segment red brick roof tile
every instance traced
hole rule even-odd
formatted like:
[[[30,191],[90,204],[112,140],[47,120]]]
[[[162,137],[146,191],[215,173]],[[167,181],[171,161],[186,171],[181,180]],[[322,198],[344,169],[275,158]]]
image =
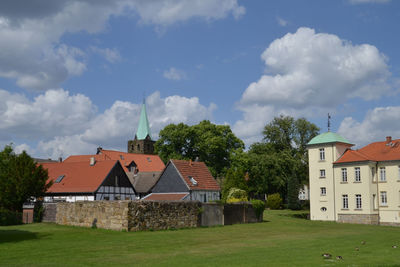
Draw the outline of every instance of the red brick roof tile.
[[[92,155],[77,155],[68,157],[64,162],[77,162],[84,161],[89,162],[91,157],[95,157],[96,161],[115,160],[119,160],[125,171],[125,172],[129,172],[128,167],[133,160],[136,165],[139,171],[142,172],[161,172],[165,168],[165,164],[162,161],[158,155],[140,154],[129,153],[117,151],[109,150],[105,150],[103,149],[100,154]]]
[[[53,181],[53,185],[47,190],[47,193],[55,193],[88,192],[95,192],[102,183],[112,169],[119,161],[108,160],[110,161],[102,161],[96,162],[92,167],[89,163],[89,161],[81,162],[42,163],[43,168],[47,169],[49,177],[48,181]],[[63,174],[64,176],[60,183],[55,183],[56,179]]]
[[[347,150],[335,163],[359,162],[362,161],[381,161],[400,160],[400,139],[390,141],[389,142],[385,141],[381,142],[375,142],[368,145],[358,150]]]
[[[183,200],[187,195],[188,197],[189,193],[152,193],[143,198],[143,200],[151,200],[155,201],[162,200],[168,201],[175,200]]]
[[[191,190],[220,190],[220,187],[212,175],[204,162],[200,162],[180,160],[171,160],[171,162],[176,168],[183,178],[188,186],[189,186]],[[193,184],[190,180],[191,176],[197,183],[197,185]]]

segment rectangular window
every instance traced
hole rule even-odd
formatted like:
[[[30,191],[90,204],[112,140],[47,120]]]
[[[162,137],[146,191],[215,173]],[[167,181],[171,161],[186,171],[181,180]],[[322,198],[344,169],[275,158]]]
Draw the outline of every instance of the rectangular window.
[[[321,161],[325,160],[325,152],[324,148],[320,148],[322,149],[319,149],[320,155],[320,159]]]
[[[321,169],[320,172],[320,178],[325,178],[326,176],[325,169]]]
[[[347,195],[342,195],[342,204],[343,204],[342,208],[344,209],[348,209],[348,195],[346,194]]]
[[[321,192],[321,196],[326,196],[326,187],[322,187],[320,188]]]
[[[355,180],[356,182],[360,182],[361,180],[361,178],[360,167],[355,167]]]
[[[381,205],[383,206],[387,206],[387,192],[385,191],[381,191],[380,193]]]
[[[347,169],[345,168],[343,168],[341,169],[342,173],[342,182],[347,182]]]
[[[380,181],[386,181],[386,172],[385,167],[380,167]]]
[[[362,207],[362,205],[361,194],[357,194],[355,195],[356,197],[356,209],[361,209]]]

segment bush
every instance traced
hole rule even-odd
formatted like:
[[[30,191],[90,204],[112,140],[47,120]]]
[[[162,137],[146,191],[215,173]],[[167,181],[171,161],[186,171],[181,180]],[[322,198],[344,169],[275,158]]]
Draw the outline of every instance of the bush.
[[[227,198],[227,203],[241,202],[245,202],[248,201],[247,196],[247,192],[244,190],[243,190],[236,188],[231,188],[229,191]]]
[[[22,213],[18,212],[15,212],[0,208],[0,226],[13,225],[22,224]]]
[[[263,201],[259,200],[251,200],[252,205],[254,210],[257,217],[258,218],[263,217],[261,217],[265,209],[265,203]]]
[[[267,206],[271,209],[280,209],[282,204],[282,199],[279,193],[274,193],[276,194],[269,195],[267,199]]]
[[[310,201],[308,200],[302,200],[300,201],[301,209],[304,210],[309,210],[310,208]]]
[[[43,205],[41,201],[37,201],[34,206],[34,216],[33,221],[36,222],[41,222],[43,217],[44,209]]]

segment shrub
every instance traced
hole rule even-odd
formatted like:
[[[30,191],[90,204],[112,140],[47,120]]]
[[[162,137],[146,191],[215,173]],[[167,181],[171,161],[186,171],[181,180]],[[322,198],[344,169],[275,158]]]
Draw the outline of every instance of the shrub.
[[[267,199],[267,206],[271,209],[280,209],[282,204],[282,199],[279,193],[274,193],[276,194],[269,195]]]
[[[242,202],[248,201],[247,196],[247,192],[244,190],[243,190],[236,188],[231,188],[229,191],[227,198],[227,203]]]
[[[0,208],[0,226],[13,225],[21,224],[22,222],[22,213],[18,212],[15,212]]]
[[[263,218],[261,217],[265,209],[265,204],[264,202],[260,200],[254,199],[255,200],[251,200],[252,205],[254,210],[257,217],[258,218]]]

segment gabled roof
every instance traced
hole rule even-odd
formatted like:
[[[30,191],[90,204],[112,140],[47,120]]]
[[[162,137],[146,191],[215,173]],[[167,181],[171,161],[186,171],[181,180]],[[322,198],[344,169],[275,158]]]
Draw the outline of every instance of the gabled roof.
[[[204,162],[189,161],[181,160],[170,160],[170,163],[173,164],[185,182],[191,190],[220,190],[220,187],[212,175]]]
[[[151,193],[143,198],[142,200],[162,201],[180,200],[184,200],[189,194],[190,193]]]
[[[359,162],[362,161],[381,161],[400,160],[400,139],[395,140],[391,140],[390,142],[386,141],[380,142],[375,142],[368,145],[358,150],[348,150],[344,153],[342,157],[338,159],[335,163]]]
[[[99,154],[93,155],[77,155],[68,157],[64,162],[78,162],[82,161],[89,162],[90,158],[93,157],[98,161],[119,160],[125,171],[125,172],[129,172],[128,168],[132,161],[136,164],[137,168],[140,172],[161,172],[165,168],[165,164],[162,161],[158,155],[139,154],[122,152],[118,151],[108,150],[103,149]]]
[[[137,193],[146,193],[150,191],[150,190],[155,184],[158,180],[161,174],[161,172],[139,172],[134,176],[130,174],[128,174],[129,179],[133,185]]]
[[[99,187],[110,172],[118,164],[118,161],[111,161],[113,160],[96,162],[93,166],[91,166],[89,160],[84,162],[72,162],[42,163],[43,168],[48,169],[49,181],[53,181],[53,185],[47,190],[47,193],[73,193],[77,192],[84,193],[95,192]],[[62,176],[64,176],[59,183],[56,183],[57,178]]]
[[[342,143],[352,145],[350,142],[343,137],[336,133],[330,132],[326,132],[312,138],[308,143],[308,145],[322,144],[327,143]]]
[[[146,139],[147,136],[149,136],[151,140],[151,136],[149,124],[145,103],[143,103],[142,106],[138,128],[136,133],[136,137],[138,140],[142,140]]]

